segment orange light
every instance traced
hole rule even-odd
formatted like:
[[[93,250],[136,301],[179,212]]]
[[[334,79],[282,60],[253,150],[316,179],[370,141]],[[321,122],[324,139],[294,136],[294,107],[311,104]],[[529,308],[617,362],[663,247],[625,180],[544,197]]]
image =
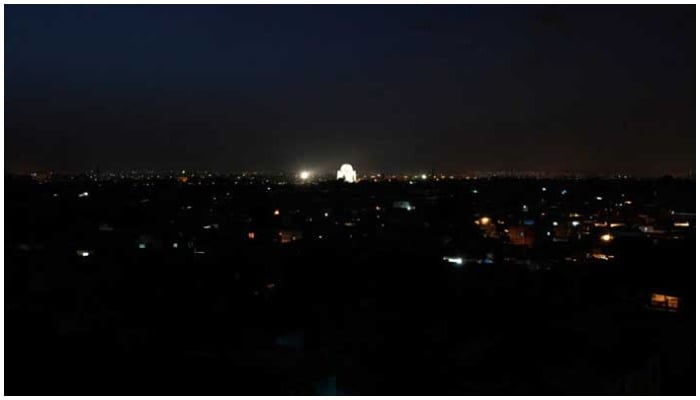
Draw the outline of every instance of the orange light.
[[[480,217],[480,221],[479,219],[481,225],[485,225],[489,223],[490,222],[490,218],[485,216],[481,218]]]
[[[184,183],[188,182],[189,178],[186,176],[180,176],[179,178],[178,176],[178,181],[182,183]]]
[[[673,296],[656,293],[651,293],[651,304],[654,306],[661,307],[669,309],[674,310],[678,309],[679,305],[679,299],[677,296]]]
[[[610,234],[605,234],[601,235],[600,239],[605,242],[609,242],[613,240],[613,236]]]
[[[247,237],[251,240],[255,239],[255,232],[248,232]]]

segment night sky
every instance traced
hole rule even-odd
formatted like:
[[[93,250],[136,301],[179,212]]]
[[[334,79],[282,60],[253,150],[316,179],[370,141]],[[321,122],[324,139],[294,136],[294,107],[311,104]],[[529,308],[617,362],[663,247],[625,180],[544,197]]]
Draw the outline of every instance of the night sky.
[[[295,171],[302,167],[331,173],[343,162],[351,162],[360,173],[372,170],[387,172],[513,170],[613,172],[655,175],[695,171],[695,6],[236,6],[53,6],[5,5],[5,169],[14,172],[48,169],[67,172],[89,169],[190,169]]]

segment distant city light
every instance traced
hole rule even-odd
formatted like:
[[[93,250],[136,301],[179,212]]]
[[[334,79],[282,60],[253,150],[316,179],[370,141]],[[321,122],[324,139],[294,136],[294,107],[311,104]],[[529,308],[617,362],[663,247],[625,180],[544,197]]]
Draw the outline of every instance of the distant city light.
[[[561,195],[565,195],[569,192],[565,189],[564,189],[561,191]]]
[[[421,179],[425,180],[427,179],[427,175],[426,174],[422,174],[421,177]]]
[[[87,257],[91,255],[90,251],[86,250],[79,250],[76,252],[78,256],[83,257]]]
[[[480,219],[479,221],[481,225],[485,225],[489,224],[490,220],[490,218],[485,216],[481,218]]]
[[[357,177],[356,172],[350,164],[343,164],[337,172],[337,179],[349,183],[353,183],[357,181]]]
[[[145,249],[146,247],[146,243],[139,243],[138,246],[139,249]]]
[[[650,302],[652,306],[674,312],[679,308],[679,297],[658,293],[652,293]]]
[[[407,211],[411,211],[411,210],[415,209],[410,202],[406,201],[396,201],[394,202],[393,203],[393,207],[396,208],[403,209]]]
[[[275,209],[273,212],[273,215],[278,216],[280,215],[280,211],[279,209]]]
[[[552,224],[553,226],[557,226],[560,224],[556,221],[553,221]]]
[[[547,188],[545,187],[543,187],[541,188],[542,192],[546,192],[547,190]]]
[[[251,232],[253,231],[249,232],[248,232],[247,236],[249,240],[251,240],[255,239],[255,232]]]
[[[580,225],[580,222],[578,221],[572,221],[571,224],[573,227],[576,227]]]
[[[87,192],[81,192],[83,193],[79,193],[78,196],[80,198],[88,197],[89,195],[89,193]]]
[[[309,171],[301,171],[299,175],[299,176],[302,180],[306,180],[310,178],[311,174]]]
[[[600,196],[596,196],[596,198],[595,199],[599,201],[603,200],[604,199]]]
[[[172,248],[178,248],[178,244],[179,243],[175,242],[172,244]]]
[[[609,242],[613,240],[613,236],[610,234],[605,234],[601,235],[600,239],[605,242]]]
[[[463,263],[463,259],[460,257],[443,257],[443,261],[444,260],[450,263],[458,265],[462,265]]]

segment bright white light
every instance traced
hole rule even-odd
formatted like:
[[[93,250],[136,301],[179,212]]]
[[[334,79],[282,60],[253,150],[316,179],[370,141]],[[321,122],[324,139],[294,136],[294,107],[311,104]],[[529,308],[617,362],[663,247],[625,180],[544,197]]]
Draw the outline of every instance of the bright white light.
[[[546,192],[547,190],[547,188],[545,187],[543,187],[541,188],[542,192]]]
[[[463,263],[463,259],[460,257],[443,257],[443,260],[447,261],[447,262],[459,265],[462,265]]]
[[[600,201],[604,199],[600,196],[596,196],[596,200]]]
[[[426,174],[422,174],[421,177],[421,179],[425,180],[427,179],[427,175]]]
[[[553,226],[557,226],[560,224],[556,221],[553,221],[552,224]]]
[[[572,221],[571,223],[573,227],[576,227],[580,225],[580,222],[578,221]]]
[[[342,180],[348,183],[353,183],[357,181],[356,172],[350,164],[343,164],[337,172],[337,179]]]
[[[602,241],[607,242],[611,241],[613,240],[613,236],[610,234],[603,234],[600,238]]]
[[[81,198],[88,197],[89,195],[89,193],[87,192],[83,192],[77,195],[79,196],[77,197]]]
[[[309,171],[301,171],[299,175],[299,176],[302,180],[306,180],[310,178],[311,174]]]
[[[79,250],[76,252],[78,256],[82,257],[86,257],[90,256],[90,252],[86,250]]]
[[[178,242],[177,244],[176,242],[172,244],[172,248],[178,248]]]

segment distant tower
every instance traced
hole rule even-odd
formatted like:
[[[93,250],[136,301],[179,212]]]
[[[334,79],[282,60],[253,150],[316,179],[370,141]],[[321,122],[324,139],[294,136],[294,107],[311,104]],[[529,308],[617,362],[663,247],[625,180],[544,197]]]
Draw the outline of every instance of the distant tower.
[[[353,183],[357,181],[356,172],[350,164],[343,164],[337,172],[337,179],[339,180],[341,179],[348,183]]]

